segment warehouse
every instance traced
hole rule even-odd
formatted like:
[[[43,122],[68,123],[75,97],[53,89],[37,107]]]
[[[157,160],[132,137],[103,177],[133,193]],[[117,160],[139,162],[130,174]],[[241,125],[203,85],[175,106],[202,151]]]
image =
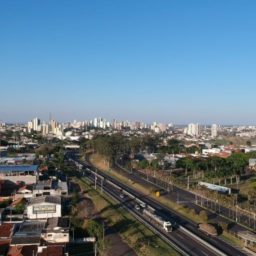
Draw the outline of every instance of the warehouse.
[[[4,180],[8,180],[13,182],[14,183],[20,182],[21,181],[25,183],[26,184],[32,184],[36,183],[38,174],[38,166],[36,165],[0,165],[0,179]]]

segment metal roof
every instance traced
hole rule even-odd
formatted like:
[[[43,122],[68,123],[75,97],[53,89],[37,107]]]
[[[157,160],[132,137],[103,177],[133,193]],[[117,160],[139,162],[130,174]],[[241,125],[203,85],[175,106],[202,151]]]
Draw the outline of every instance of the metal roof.
[[[47,203],[57,204],[61,204],[61,197],[59,196],[41,196],[39,197],[35,197],[30,199],[29,204],[30,205],[36,204]]]
[[[36,172],[38,168],[38,165],[0,165],[0,172],[22,172],[31,171]]]

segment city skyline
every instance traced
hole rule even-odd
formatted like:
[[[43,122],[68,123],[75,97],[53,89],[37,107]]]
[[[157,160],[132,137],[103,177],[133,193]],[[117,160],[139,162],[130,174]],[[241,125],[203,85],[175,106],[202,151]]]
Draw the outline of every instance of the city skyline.
[[[60,121],[91,119],[96,116],[103,116],[108,119],[137,120],[149,123],[155,121],[169,123],[186,124],[192,122],[204,124],[256,124],[256,117],[254,113],[255,75],[255,53],[254,48],[256,37],[253,32],[256,24],[254,12],[256,3],[252,1],[243,2],[239,1],[197,1],[192,3],[188,1],[164,1],[160,4],[153,1],[131,1],[127,2],[113,1],[107,3],[102,1],[86,2],[78,1],[75,6],[67,1],[45,1],[43,5],[32,1],[14,1],[1,3],[0,18],[1,33],[0,48],[0,83],[1,87],[0,120],[7,122],[25,122],[36,115],[46,120],[50,111]]]

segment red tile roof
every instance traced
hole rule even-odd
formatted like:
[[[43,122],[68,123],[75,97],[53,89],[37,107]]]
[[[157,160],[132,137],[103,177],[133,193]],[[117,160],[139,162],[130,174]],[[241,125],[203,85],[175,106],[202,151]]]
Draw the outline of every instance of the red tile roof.
[[[47,248],[43,249],[44,250],[40,253],[38,253],[38,256],[63,256],[64,254],[64,246],[62,245],[48,245]]]
[[[0,238],[3,239],[3,238],[10,239],[12,234],[13,228],[14,225],[10,223],[4,223],[0,225]]]

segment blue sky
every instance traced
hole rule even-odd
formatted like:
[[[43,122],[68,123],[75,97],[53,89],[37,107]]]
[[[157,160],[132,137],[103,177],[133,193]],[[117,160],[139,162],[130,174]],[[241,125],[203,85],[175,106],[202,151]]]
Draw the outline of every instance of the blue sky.
[[[0,0],[0,120],[15,122],[26,121],[36,116],[47,119],[50,112],[57,119],[63,121],[77,119],[90,119],[96,116],[121,119],[183,123],[189,122],[231,124],[256,124],[255,102],[256,88],[256,1],[252,0],[165,0],[118,0],[114,1],[106,0],[81,1],[50,0],[38,1],[14,0],[8,1]]]

